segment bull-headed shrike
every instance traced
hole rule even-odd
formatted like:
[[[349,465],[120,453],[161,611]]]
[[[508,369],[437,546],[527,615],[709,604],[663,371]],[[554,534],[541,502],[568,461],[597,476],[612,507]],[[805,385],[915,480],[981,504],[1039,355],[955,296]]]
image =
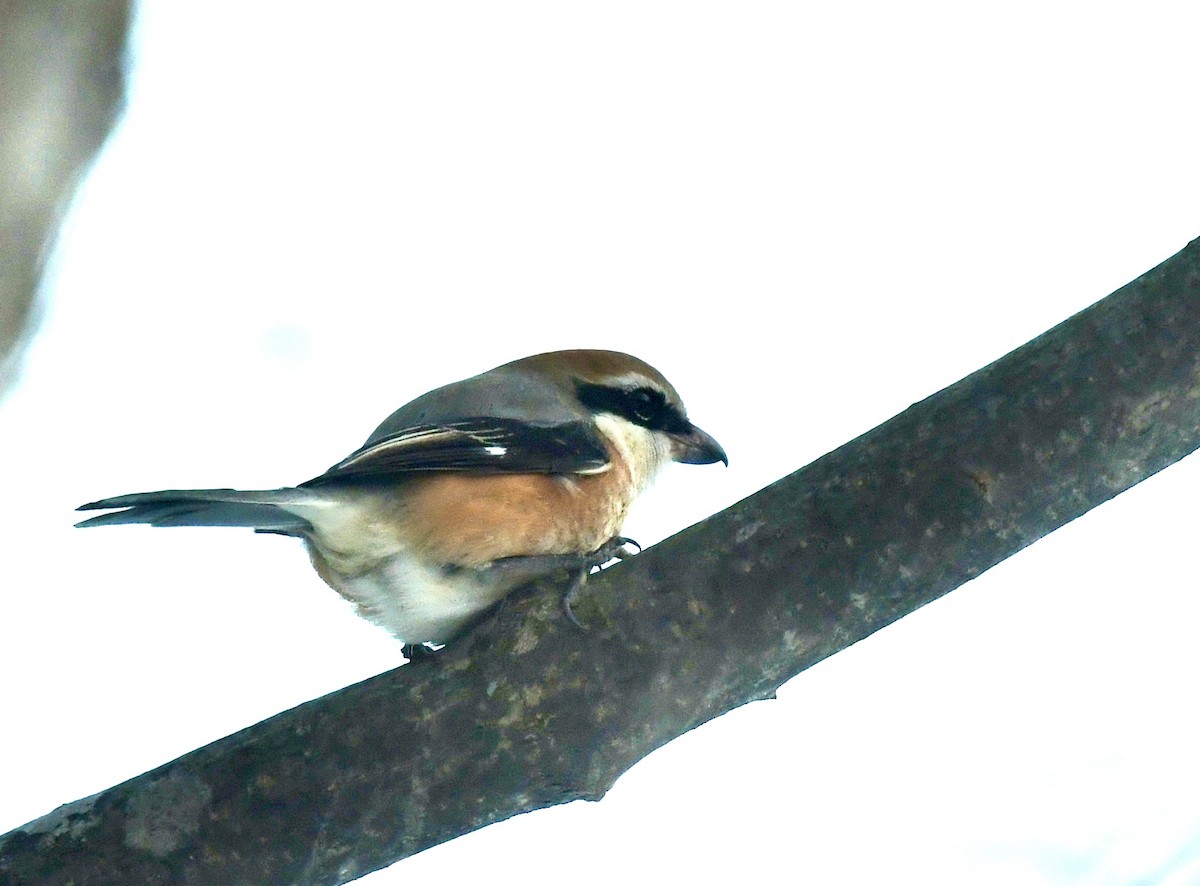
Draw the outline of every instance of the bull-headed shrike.
[[[451,640],[512,590],[542,575],[569,568],[580,579],[590,568],[617,556],[626,540],[619,533],[631,504],[670,460],[694,465],[729,461],[718,442],[690,422],[677,391],[657,370],[631,355],[603,350],[566,350],[530,356],[428,392],[389,415],[358,450],[316,478],[292,488],[258,491],[222,489],[161,491],[123,495],[82,505],[79,510],[110,510],[77,524],[83,526],[145,523],[154,526],[233,526],[303,538],[319,577],[354,604],[361,615],[389,630],[410,649]]]

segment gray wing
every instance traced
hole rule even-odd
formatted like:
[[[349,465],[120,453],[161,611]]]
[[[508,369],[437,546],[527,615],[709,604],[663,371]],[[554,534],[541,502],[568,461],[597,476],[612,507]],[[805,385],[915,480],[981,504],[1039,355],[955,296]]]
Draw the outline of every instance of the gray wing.
[[[585,474],[603,471],[609,466],[608,454],[601,438],[588,423],[579,422],[543,427],[512,420],[485,417],[458,421],[441,425],[426,425],[409,428],[365,446],[318,477],[305,483],[303,487],[388,480],[405,473],[425,471],[470,471],[490,473],[528,473]]]
[[[406,473],[425,471],[473,471],[495,473],[525,473],[584,474],[601,472],[609,466],[608,450],[592,422],[581,420],[575,404],[556,388],[518,370],[495,370],[429,392],[394,412],[371,434],[364,446],[320,476],[301,485],[308,487],[339,483],[384,482]]]
[[[531,424],[549,426],[579,422],[578,403],[557,387],[517,367],[506,366],[432,390],[404,405],[383,421],[367,440],[364,447],[412,428],[428,425],[444,425],[470,417],[485,417],[523,421]]]

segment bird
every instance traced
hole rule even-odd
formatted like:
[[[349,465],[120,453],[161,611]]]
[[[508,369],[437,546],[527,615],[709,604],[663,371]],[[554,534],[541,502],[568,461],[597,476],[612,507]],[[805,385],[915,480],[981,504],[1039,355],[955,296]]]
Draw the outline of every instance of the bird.
[[[407,658],[438,647],[463,634],[510,593],[540,577],[557,572],[575,576],[563,598],[566,614],[578,624],[570,605],[585,576],[597,566],[628,556],[629,540],[620,533],[631,504],[669,463],[729,465],[722,445],[690,421],[678,392],[659,371],[637,357],[616,351],[579,349],[543,353],[519,359],[423,394],[390,414],[358,449],[321,474],[294,487],[254,491],[227,489],[168,490],[120,495],[83,504],[79,511],[108,511],[75,524],[80,527],[131,524],[242,527],[302,539],[317,574],[367,618],[400,639]]]

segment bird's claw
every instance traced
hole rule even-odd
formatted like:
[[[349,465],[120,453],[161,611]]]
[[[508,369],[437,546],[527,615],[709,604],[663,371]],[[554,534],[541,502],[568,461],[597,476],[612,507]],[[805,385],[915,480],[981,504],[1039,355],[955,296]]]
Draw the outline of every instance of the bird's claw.
[[[589,571],[603,567],[607,563],[613,560],[623,560],[628,559],[642,551],[642,546],[635,540],[621,536],[614,536],[598,549],[582,557],[583,562]],[[637,548],[636,552],[632,553],[625,549],[628,545]]]
[[[401,647],[401,653],[410,663],[429,658],[436,654],[440,647],[436,648],[426,643],[421,643],[417,644],[403,644]]]
[[[607,544],[614,545],[616,549],[613,555],[618,559],[627,559],[641,553],[643,549],[641,545],[636,540],[626,537],[620,536],[616,536]],[[625,546],[630,546],[630,545],[638,549],[632,554],[624,550]]]
[[[562,605],[564,613],[570,622],[581,630],[586,631],[587,629],[574,614],[572,605],[585,583],[590,567],[580,569],[576,571],[569,586],[564,593],[562,599]]]
[[[586,582],[588,576],[593,569],[599,569],[612,560],[623,560],[631,558],[643,550],[641,545],[633,539],[621,536],[614,536],[598,549],[590,554],[584,556],[583,565],[576,570],[570,584],[563,595],[562,602],[563,610],[569,621],[581,630],[588,630],[573,613],[573,605]],[[626,550],[626,546],[634,546],[637,550],[635,554]]]

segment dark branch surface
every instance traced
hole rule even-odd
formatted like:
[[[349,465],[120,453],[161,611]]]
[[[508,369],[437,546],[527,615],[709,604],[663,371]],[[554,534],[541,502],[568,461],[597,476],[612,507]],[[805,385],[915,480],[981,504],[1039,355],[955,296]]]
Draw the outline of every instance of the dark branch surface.
[[[1200,240],[1159,267],[1042,336],[774,485],[591,581],[575,609],[592,630],[583,634],[565,621],[555,590],[543,588],[510,603],[493,622],[439,654],[298,707],[0,838],[0,881],[17,884],[182,883],[196,884],[341,883],[462,833],[518,813],[579,798],[599,799],[622,772],[655,748],[712,717],[765,695],[802,670],[956,587],[1039,538],[1200,446]]]

